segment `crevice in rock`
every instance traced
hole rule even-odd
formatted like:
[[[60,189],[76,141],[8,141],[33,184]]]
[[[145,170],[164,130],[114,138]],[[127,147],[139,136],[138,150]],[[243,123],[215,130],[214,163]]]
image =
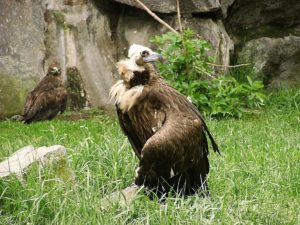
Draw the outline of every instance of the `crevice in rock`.
[[[215,10],[207,12],[195,13],[191,13],[192,17],[196,18],[207,19],[211,19],[215,21],[219,19],[222,19],[223,15],[222,14],[222,10],[220,9],[215,9]]]
[[[117,29],[119,18],[121,14],[123,6],[122,4],[114,2],[115,1],[105,0],[92,0],[93,5],[98,9],[100,13],[108,17],[109,19],[109,25],[111,33],[111,39],[112,41],[116,41],[117,37]]]

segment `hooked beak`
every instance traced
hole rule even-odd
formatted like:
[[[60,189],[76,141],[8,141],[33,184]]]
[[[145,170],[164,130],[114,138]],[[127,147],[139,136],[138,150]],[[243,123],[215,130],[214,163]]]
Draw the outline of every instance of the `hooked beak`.
[[[143,61],[147,63],[152,62],[159,61],[157,60],[161,61],[163,60],[163,59],[162,55],[161,55],[157,53],[153,54],[152,54],[148,56],[143,58]]]

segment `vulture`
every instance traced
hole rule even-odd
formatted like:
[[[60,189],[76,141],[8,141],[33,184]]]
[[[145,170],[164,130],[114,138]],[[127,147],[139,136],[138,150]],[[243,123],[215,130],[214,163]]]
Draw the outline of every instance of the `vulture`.
[[[218,147],[198,109],[189,101],[187,97],[180,93],[171,86],[160,75],[152,63],[162,57],[150,49],[140,45],[133,44],[129,49],[128,54],[129,58],[118,62],[118,72],[121,78],[111,87],[110,96],[115,102],[116,110],[121,128],[128,139],[139,161],[139,165],[136,171],[134,185],[143,186],[155,193],[159,198],[166,196],[169,192],[178,193],[182,195],[191,195],[201,190],[204,195],[209,194],[207,180],[207,176],[209,172],[208,147],[208,142],[207,137],[209,138],[214,151],[220,154]]]
[[[62,81],[61,74],[61,70],[56,63],[50,66],[46,75],[28,95],[26,99],[25,105],[23,111],[22,119],[24,123],[28,124],[35,121],[48,120],[52,119],[59,113],[63,113],[66,108],[67,97],[67,93]]]

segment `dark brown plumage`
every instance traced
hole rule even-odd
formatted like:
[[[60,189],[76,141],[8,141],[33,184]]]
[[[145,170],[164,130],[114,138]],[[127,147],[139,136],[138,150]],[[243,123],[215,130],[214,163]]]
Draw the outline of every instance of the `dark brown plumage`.
[[[146,187],[156,191],[159,196],[168,192],[172,189],[185,195],[194,193],[199,190],[208,191],[207,176],[209,172],[208,149],[207,134],[212,144],[214,151],[220,152],[202,117],[197,109],[185,96],[181,94],[168,84],[156,71],[152,64],[148,63],[140,65],[131,66],[132,58],[130,60],[119,62],[119,70],[122,80],[113,86],[110,94],[116,101],[117,113],[121,127],[128,139],[140,161],[139,167],[137,168],[135,180],[135,185],[145,185]]]
[[[23,122],[28,124],[34,121],[46,120],[50,120],[54,118],[57,114],[65,111],[66,107],[67,97],[67,93],[63,85],[61,75],[61,69],[54,64],[49,67],[47,74],[38,84],[27,96],[23,112]]]

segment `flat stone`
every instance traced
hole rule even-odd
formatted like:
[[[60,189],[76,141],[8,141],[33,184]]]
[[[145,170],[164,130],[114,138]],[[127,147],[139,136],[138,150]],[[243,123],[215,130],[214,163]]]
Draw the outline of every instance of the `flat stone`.
[[[134,199],[139,191],[143,189],[142,188],[137,186],[138,185],[132,185],[122,190],[114,192],[100,200],[100,208],[103,210],[108,209],[106,208],[110,206],[108,205],[113,205],[117,204],[121,206],[125,206],[130,204]]]
[[[54,145],[49,147],[40,147],[35,150],[33,146],[27,146],[22,148],[18,150],[11,156],[7,159],[0,163],[0,177],[6,177],[11,175],[15,175],[18,177],[22,177],[22,174],[33,164],[37,162],[44,166],[51,164],[55,161],[59,161],[61,160],[66,161],[66,150],[64,146],[58,145]],[[70,178],[74,176],[73,173],[69,173]],[[68,163],[63,162],[64,166]]]

